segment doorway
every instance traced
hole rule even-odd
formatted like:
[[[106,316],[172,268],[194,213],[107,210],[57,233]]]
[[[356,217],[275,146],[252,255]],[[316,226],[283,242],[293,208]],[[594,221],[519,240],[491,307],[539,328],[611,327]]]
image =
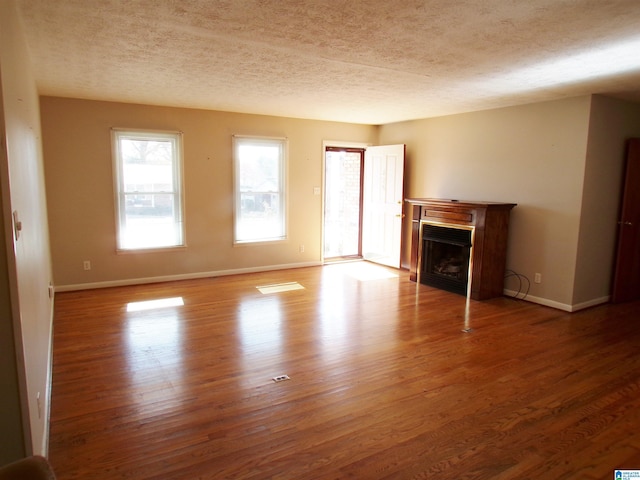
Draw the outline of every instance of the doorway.
[[[405,144],[379,146],[354,146],[350,147],[325,145],[323,235],[323,258],[325,262],[355,259],[363,259],[400,269],[403,214],[404,164]]]
[[[640,223],[640,191],[637,186],[640,182],[640,138],[633,138],[628,141],[625,176],[621,205],[620,219],[618,223],[618,242],[613,283],[612,300],[615,303],[638,300],[640,299],[640,231],[638,227]]]
[[[364,155],[365,148],[327,147],[325,148],[324,197],[324,221],[323,255],[325,262],[362,258],[362,195]]]

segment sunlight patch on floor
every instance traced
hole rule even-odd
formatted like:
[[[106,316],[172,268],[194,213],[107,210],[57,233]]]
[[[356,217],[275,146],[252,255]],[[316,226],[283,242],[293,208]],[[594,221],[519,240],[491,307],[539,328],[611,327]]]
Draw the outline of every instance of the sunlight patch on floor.
[[[164,308],[178,306],[183,306],[184,302],[182,297],[171,297],[173,298],[168,298],[145,301],[135,302],[131,302],[127,304],[126,312],[133,312],[154,309]]]
[[[367,262],[350,262],[337,265],[333,267],[339,269],[343,273],[356,279],[361,281],[397,278],[399,275],[388,268]]]
[[[259,286],[255,287],[263,294],[267,294],[304,289],[305,287],[297,282],[287,282],[285,283],[275,284],[269,285]]]

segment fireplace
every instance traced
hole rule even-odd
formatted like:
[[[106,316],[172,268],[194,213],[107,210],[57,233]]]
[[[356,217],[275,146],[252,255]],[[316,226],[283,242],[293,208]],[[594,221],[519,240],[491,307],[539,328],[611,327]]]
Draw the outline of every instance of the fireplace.
[[[473,229],[424,223],[422,227],[422,240],[420,276],[421,283],[463,295],[467,295],[470,275]]]
[[[505,273],[509,218],[511,209],[517,205],[509,203],[485,202],[417,198],[405,200],[412,206],[412,223],[410,280],[466,295],[475,300],[483,300],[502,295]]]

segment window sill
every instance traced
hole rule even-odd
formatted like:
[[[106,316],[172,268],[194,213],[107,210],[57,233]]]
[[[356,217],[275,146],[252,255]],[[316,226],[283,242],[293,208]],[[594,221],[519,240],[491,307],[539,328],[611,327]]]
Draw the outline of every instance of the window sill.
[[[233,244],[234,247],[261,246],[277,244],[283,244],[288,242],[288,238],[281,238],[283,239],[265,240],[255,240],[235,242]]]
[[[121,254],[127,255],[132,254],[157,253],[162,252],[166,252],[183,251],[187,249],[187,245],[181,245],[179,246],[157,247],[148,248],[116,249],[116,254],[120,255]]]

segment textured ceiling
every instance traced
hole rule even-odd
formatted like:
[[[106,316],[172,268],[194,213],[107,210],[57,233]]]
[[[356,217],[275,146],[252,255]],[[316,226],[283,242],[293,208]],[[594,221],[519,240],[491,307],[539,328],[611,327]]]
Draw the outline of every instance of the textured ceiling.
[[[40,93],[46,95],[186,107],[371,124],[377,124],[535,102],[598,92],[640,102],[640,0],[631,0],[343,0],[18,0]]]

